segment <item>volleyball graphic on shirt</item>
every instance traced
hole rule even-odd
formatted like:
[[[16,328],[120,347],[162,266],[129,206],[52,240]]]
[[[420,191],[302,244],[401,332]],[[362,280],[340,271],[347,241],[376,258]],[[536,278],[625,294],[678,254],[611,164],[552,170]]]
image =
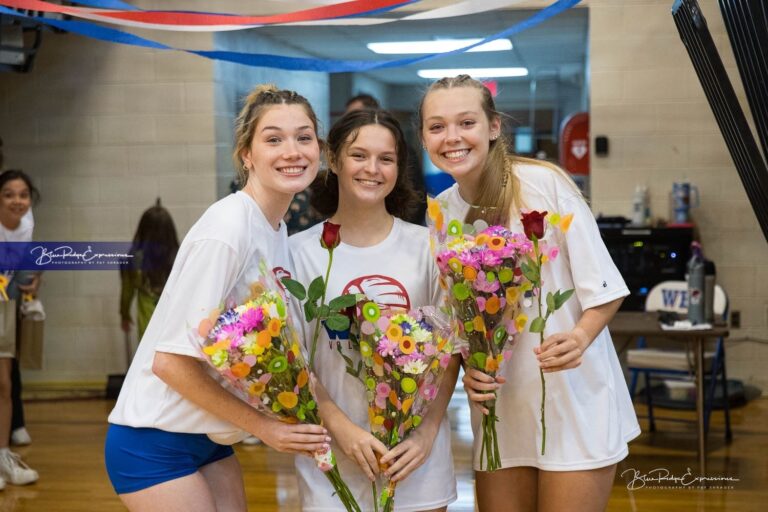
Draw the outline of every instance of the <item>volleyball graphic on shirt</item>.
[[[292,275],[289,270],[281,266],[277,266],[272,269],[272,271],[280,288],[284,292],[286,290],[281,280],[285,278],[291,279]]]
[[[410,298],[403,284],[393,278],[382,275],[367,275],[355,279],[349,282],[344,289],[342,293],[365,294],[371,300],[384,307],[405,309],[407,312],[411,307]]]
[[[347,284],[343,289],[342,294],[364,294],[371,300],[384,307],[396,308],[401,309],[410,310],[410,298],[403,284],[393,278],[382,275],[366,275],[354,279]],[[329,337],[329,340],[349,340],[349,330],[339,331],[332,330],[324,323],[324,327]]]

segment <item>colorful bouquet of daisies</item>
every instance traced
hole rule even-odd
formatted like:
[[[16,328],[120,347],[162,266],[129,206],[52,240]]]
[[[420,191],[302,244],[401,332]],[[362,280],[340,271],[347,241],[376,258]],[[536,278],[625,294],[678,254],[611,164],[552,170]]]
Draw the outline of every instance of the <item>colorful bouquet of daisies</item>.
[[[447,321],[441,320],[432,307],[427,307],[408,312],[401,310],[383,309],[374,302],[363,299],[358,304],[350,332],[351,345],[360,353],[361,359],[357,366],[353,366],[353,359],[341,353],[347,364],[347,372],[359,377],[364,382],[369,406],[368,413],[371,433],[389,449],[394,447],[408,436],[413,429],[419,426],[430,404],[437,396],[441,380],[451,360],[452,348],[450,341],[451,329]],[[395,482],[389,481],[379,495],[373,483],[374,503],[384,512],[394,511]]]
[[[223,312],[216,311],[200,322],[196,334],[203,338],[202,350],[205,360],[223,376],[237,395],[260,411],[286,422],[302,422],[321,425],[317,404],[309,385],[309,370],[296,332],[291,324],[285,300],[275,278],[262,263],[262,279],[251,286],[251,297],[246,302]],[[359,505],[341,477],[332,450],[317,451],[314,456],[318,468],[324,472],[347,511],[360,512]]]
[[[440,272],[441,286],[447,291],[448,303],[457,336],[467,343],[461,349],[467,365],[495,377],[505,359],[510,357],[509,345],[514,334],[523,330],[528,320],[520,311],[519,296],[530,292],[531,284],[523,274],[521,265],[534,246],[523,233],[514,233],[502,226],[489,226],[480,219],[470,226],[456,219],[446,221],[440,203],[430,198],[428,206],[431,244]],[[489,412],[483,418],[483,436],[481,448],[481,469],[492,471],[499,469],[501,464],[496,429],[497,418],[494,399],[484,403]]]

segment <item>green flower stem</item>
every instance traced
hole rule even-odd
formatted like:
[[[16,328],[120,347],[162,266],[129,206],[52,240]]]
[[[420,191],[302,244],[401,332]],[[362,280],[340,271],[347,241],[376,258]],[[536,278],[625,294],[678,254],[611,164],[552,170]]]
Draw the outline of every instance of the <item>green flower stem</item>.
[[[336,494],[348,512],[362,512],[359,506],[356,502],[351,492],[341,477],[337,466],[333,466],[335,467],[325,473],[332,486],[336,492]]]
[[[325,473],[326,477],[332,485],[337,496],[344,506],[347,512],[362,512],[353,495],[341,476],[337,465],[335,463],[333,468]],[[317,409],[307,412],[307,419],[310,424],[322,425]]]
[[[481,461],[481,470],[492,472],[500,469],[500,453],[498,443],[496,428],[496,423],[498,419],[495,412],[496,406],[494,404],[488,406],[489,413],[483,417],[483,440],[481,446],[481,452],[480,457]],[[485,468],[482,467],[483,459],[485,459]]]
[[[318,339],[319,337],[321,318],[319,314],[316,319],[310,356],[309,365],[310,370],[314,372],[314,367],[313,363]],[[323,292],[321,297],[320,310],[325,305],[326,295],[329,277],[333,259],[333,249],[328,249],[329,255],[329,259],[324,281],[323,286]]]
[[[540,318],[545,318],[542,314],[542,291],[541,280],[542,258],[539,252],[538,241],[534,238],[533,242],[534,246],[534,256],[536,257],[537,269],[539,278],[536,286],[537,290],[538,314]],[[546,385],[543,371],[540,367],[540,377],[542,390],[541,409],[540,414],[541,418],[542,434],[541,455],[545,455],[546,432],[545,411]],[[539,333],[540,339],[540,346],[543,345],[544,339],[544,329]],[[544,325],[546,325],[546,317],[544,320]]]

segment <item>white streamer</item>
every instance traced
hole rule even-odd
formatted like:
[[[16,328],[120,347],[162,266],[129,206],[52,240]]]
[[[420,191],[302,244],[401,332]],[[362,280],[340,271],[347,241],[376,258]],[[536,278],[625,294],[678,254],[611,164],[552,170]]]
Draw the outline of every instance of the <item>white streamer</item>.
[[[380,18],[358,17],[272,24],[266,26],[364,26],[377,25],[403,21],[433,20],[470,15],[505,8],[522,2],[524,0],[485,0],[481,2],[474,0],[465,0],[455,4],[405,16],[401,18]],[[217,32],[247,30],[261,27],[266,25],[175,25],[126,20],[98,14],[97,9],[93,9],[89,12],[81,11],[69,14],[74,17],[114,25],[155,30],[193,32]],[[309,2],[313,3],[334,3],[332,2]]]

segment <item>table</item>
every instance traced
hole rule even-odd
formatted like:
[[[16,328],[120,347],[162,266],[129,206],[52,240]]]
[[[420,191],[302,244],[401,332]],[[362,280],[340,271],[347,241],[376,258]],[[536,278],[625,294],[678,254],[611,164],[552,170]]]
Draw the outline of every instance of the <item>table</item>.
[[[698,447],[698,459],[701,476],[706,476],[706,439],[704,431],[704,362],[703,358],[705,342],[709,339],[729,336],[729,329],[725,326],[718,326],[705,330],[675,331],[666,331],[661,328],[658,321],[658,316],[656,312],[637,312],[619,311],[608,325],[612,336],[651,337],[659,337],[684,342],[693,342],[695,349],[696,400]]]

